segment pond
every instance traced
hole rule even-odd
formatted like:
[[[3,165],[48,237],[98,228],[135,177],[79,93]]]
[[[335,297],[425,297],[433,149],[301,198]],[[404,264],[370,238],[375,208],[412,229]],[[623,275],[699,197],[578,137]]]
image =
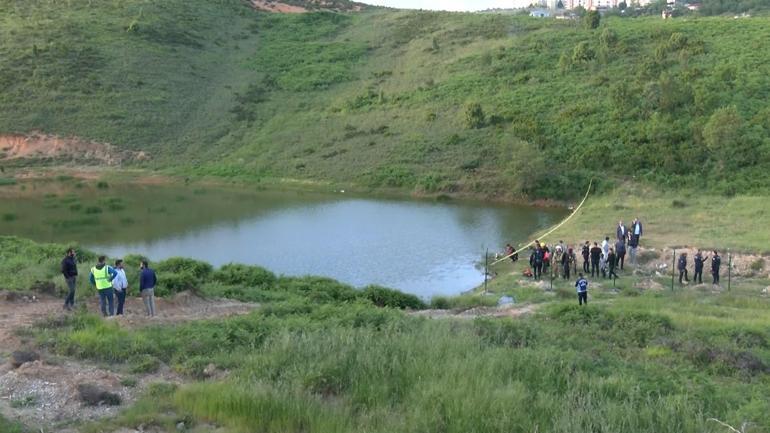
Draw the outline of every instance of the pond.
[[[374,284],[395,288],[427,298],[436,295],[454,295],[473,288],[483,282],[483,273],[479,266],[487,247],[491,253],[502,251],[506,242],[523,242],[532,233],[555,223],[565,216],[566,210],[472,202],[369,198],[341,193],[330,194],[256,191],[218,187],[155,185],[107,185],[72,182],[7,186],[0,189],[0,233],[49,242],[76,243],[112,257],[138,252],[156,261],[178,255],[206,261],[215,266],[235,262],[262,266],[278,274],[327,276],[358,287]]]

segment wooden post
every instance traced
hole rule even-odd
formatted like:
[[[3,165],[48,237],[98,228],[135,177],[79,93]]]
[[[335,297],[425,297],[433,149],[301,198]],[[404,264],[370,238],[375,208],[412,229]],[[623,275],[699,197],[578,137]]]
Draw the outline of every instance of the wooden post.
[[[674,285],[676,266],[676,249],[673,249],[673,254],[672,271],[671,290],[674,291]]]
[[[731,289],[731,277],[732,261],[732,257],[731,253],[728,248],[728,291],[732,290]]]

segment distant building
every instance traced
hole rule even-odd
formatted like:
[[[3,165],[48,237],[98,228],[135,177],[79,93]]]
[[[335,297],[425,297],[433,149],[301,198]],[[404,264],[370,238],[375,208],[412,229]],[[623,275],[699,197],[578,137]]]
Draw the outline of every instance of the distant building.
[[[549,10],[545,9],[533,9],[530,13],[531,18],[532,17],[543,18],[547,18],[551,16],[551,12]]]

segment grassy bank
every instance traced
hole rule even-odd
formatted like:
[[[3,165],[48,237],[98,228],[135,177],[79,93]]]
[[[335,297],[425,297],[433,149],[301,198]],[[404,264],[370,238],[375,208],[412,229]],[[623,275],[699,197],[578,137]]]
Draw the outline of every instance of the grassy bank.
[[[334,301],[269,305],[247,317],[171,327],[153,327],[130,333],[92,316],[80,316],[39,327],[36,331],[39,343],[62,354],[117,364],[150,355],[195,379],[210,362],[231,372],[226,380],[166,388],[162,395],[153,395],[122,416],[83,430],[98,431],[106,426],[168,423],[169,411],[190,424],[213,422],[232,432],[424,431],[477,432],[544,431],[723,432],[725,428],[707,419],[713,417],[735,425],[752,421],[751,432],[770,432],[770,422],[766,410],[770,362],[768,300],[744,293],[714,295],[691,293],[655,293],[617,298],[579,309],[572,301],[554,301],[535,316],[522,319],[478,319],[474,321],[437,321],[410,317],[394,310],[356,303]]]
[[[114,418],[77,426],[84,433],[145,424],[172,433],[181,420],[193,431],[205,431],[218,424],[226,432],[360,432],[423,431],[464,432],[556,431],[573,432],[725,432],[711,417],[736,425],[751,421],[750,433],[770,432],[766,403],[770,397],[770,302],[752,285],[736,285],[731,292],[714,292],[705,288],[662,291],[592,286],[590,306],[578,309],[571,287],[547,293],[540,288],[519,284],[492,288],[499,294],[512,294],[518,302],[542,304],[534,314],[516,319],[433,320],[404,313],[401,308],[424,308],[415,298],[377,287],[361,291],[325,278],[280,278],[261,268],[235,265],[215,269],[203,262],[172,258],[155,266],[164,275],[159,293],[190,289],[202,294],[259,302],[262,306],[248,316],[128,330],[83,311],[73,316],[54,317],[24,333],[38,345],[57,355],[77,358],[113,369],[126,377],[150,373],[165,365],[186,379],[186,385],[160,384],[149,388],[143,399]],[[14,238],[0,238],[1,264],[13,263],[21,285],[38,277],[31,271],[58,262],[62,245],[42,245]],[[434,300],[435,307],[479,305],[489,298],[468,295],[455,299]],[[211,363],[227,375],[207,380],[204,371]],[[11,270],[2,268],[0,273],[5,279]]]
[[[602,241],[606,235],[615,240],[615,230],[620,219],[628,226],[635,217],[641,218],[644,226],[642,245],[655,248],[693,246],[704,249],[717,249],[723,252],[728,248],[738,252],[770,253],[770,231],[761,223],[770,213],[770,205],[764,195],[739,195],[728,197],[704,193],[697,190],[683,189],[676,191],[664,191],[635,183],[625,183],[610,191],[600,191],[592,193],[585,205],[575,217],[550,236],[547,242],[555,242],[561,239],[570,244],[582,244],[585,240]]]
[[[11,66],[0,71],[0,132],[9,133],[43,132],[115,144],[120,148],[146,152],[152,159],[134,164],[184,175],[256,180],[290,178],[318,182],[341,182],[364,188],[392,188],[419,193],[455,193],[514,198],[524,195],[555,198],[574,197],[591,176],[613,179],[629,175],[668,187],[687,186],[720,193],[759,191],[767,184],[768,134],[767,92],[770,60],[763,44],[769,36],[766,16],[737,20],[722,17],[661,20],[657,17],[629,19],[607,18],[593,31],[572,20],[541,20],[523,16],[370,10],[360,13],[265,14],[254,11],[241,1],[170,0],[160,4],[137,0],[55,4],[42,0],[21,3],[3,0],[1,21],[2,53]]]

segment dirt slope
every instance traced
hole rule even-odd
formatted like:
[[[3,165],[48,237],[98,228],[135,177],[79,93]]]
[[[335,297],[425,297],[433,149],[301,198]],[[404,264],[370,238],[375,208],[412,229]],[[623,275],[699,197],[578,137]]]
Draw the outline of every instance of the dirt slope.
[[[44,353],[41,360],[25,364],[15,370],[6,359],[14,350],[29,349],[30,344],[16,334],[16,330],[28,328],[38,321],[67,314],[62,309],[62,300],[51,296],[0,292],[0,355],[3,359],[0,369],[0,412],[8,418],[18,420],[29,426],[48,431],[68,431],[65,426],[74,421],[91,420],[114,415],[132,403],[150,383],[161,381],[180,383],[183,379],[165,366],[155,373],[140,375],[121,374],[106,367],[82,361],[58,358]],[[244,314],[256,309],[258,305],[223,299],[204,299],[188,293],[180,293],[170,299],[157,299],[157,317],[149,319],[144,314],[144,308],[140,298],[127,298],[124,317],[105,319],[115,321],[123,327],[134,328],[150,325],[179,323],[194,320],[209,319]],[[123,401],[120,406],[84,406],[78,398],[78,385],[86,383],[95,384],[104,389],[119,395]],[[98,311],[98,302],[92,299],[87,302],[88,311]],[[136,379],[136,386],[125,386],[122,381],[128,377]],[[215,369],[210,373],[215,377],[224,373]]]
[[[132,152],[120,150],[109,144],[83,140],[75,137],[67,138],[39,133],[32,133],[27,135],[0,135],[0,160],[23,159],[67,159],[77,161],[99,161],[107,165],[119,165],[124,162],[134,160],[144,160],[149,158],[144,152]]]

